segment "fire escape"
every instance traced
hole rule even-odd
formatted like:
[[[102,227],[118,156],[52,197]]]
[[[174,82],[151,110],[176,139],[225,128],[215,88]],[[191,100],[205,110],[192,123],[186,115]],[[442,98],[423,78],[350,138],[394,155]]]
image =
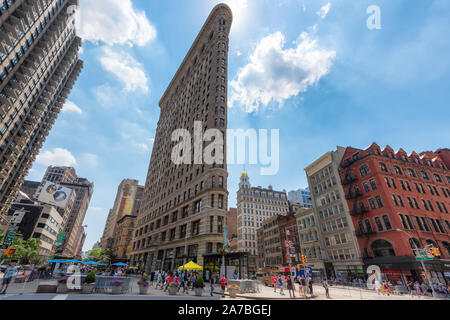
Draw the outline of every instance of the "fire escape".
[[[366,217],[366,213],[369,213],[369,209],[365,206],[363,202],[357,200],[364,195],[359,189],[358,185],[356,184],[358,180],[354,174],[350,167],[360,159],[346,159],[341,167],[345,169],[345,174],[344,179],[342,183],[343,187],[348,187],[347,191],[346,200],[348,200],[350,210],[350,216],[358,218],[358,227],[354,229],[357,229],[355,233],[357,237],[366,237],[366,242],[363,254],[363,258],[368,258],[368,246],[371,235],[375,234],[375,233],[371,225],[365,225],[364,218]]]

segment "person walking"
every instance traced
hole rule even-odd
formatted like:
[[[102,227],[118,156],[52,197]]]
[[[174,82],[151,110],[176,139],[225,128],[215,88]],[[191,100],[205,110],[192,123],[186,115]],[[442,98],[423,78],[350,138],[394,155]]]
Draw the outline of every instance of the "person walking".
[[[283,288],[283,279],[281,275],[279,275],[278,280],[278,284],[280,288],[280,295],[284,296],[285,294]]]
[[[213,296],[214,288],[214,280],[212,276],[210,279],[210,293],[211,297]]]
[[[220,281],[222,292],[222,298],[225,298],[225,292],[227,281],[227,280],[223,274],[222,277]]]
[[[274,275],[272,278],[272,283],[274,288],[274,292],[276,292],[277,286],[277,281],[278,281],[276,276]]]
[[[294,284],[290,275],[289,275],[287,279],[287,288],[289,292],[290,297],[295,299],[295,297]]]
[[[4,277],[2,282],[2,286],[0,290],[0,294],[6,294],[6,292],[13,278],[15,278],[16,275],[18,271],[18,267],[15,266],[17,265],[13,262],[6,270],[4,274]]]
[[[311,297],[313,297],[313,280],[310,276],[308,279],[308,286]]]
[[[302,278],[303,277],[299,276],[297,277],[297,281],[299,285],[299,294],[300,298],[302,295],[306,300],[306,295],[304,295],[303,290],[304,288]]]
[[[323,287],[324,287],[326,296],[329,300],[330,297],[329,292],[329,287],[327,279],[325,278],[322,283]]]

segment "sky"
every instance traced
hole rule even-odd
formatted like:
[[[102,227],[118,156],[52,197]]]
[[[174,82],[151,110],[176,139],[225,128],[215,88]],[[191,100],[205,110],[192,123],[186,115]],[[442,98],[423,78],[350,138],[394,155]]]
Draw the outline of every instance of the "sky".
[[[338,0],[230,0],[226,1],[204,0],[81,0],[76,29],[83,40],[81,58],[84,62],[84,68],[26,180],[40,181],[47,166],[74,166],[78,175],[94,182],[94,192],[86,218],[87,234],[84,250],[89,250],[101,238],[109,209],[113,206],[118,185],[125,178],[137,179],[144,186],[159,117],[159,101],[213,7],[221,1],[230,5],[234,18],[230,39],[228,85],[228,129],[279,129],[279,172],[275,175],[265,176],[260,174],[261,165],[245,165],[252,185],[288,191],[308,186],[304,168],[325,153],[339,146],[367,147],[373,142],[409,152],[432,150],[449,146],[450,136],[450,91],[448,85],[450,78],[450,21],[448,17],[450,2],[446,0],[372,0],[368,1]],[[229,207],[235,207],[239,178],[243,170],[243,165],[229,165]],[[374,4],[380,8],[381,29],[369,29],[367,22],[373,13],[366,10]]]

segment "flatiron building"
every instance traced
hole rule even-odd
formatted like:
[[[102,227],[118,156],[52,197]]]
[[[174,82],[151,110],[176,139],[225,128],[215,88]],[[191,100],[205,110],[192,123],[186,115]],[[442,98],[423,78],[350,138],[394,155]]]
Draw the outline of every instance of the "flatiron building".
[[[227,189],[226,140],[227,116],[227,88],[228,48],[229,34],[232,22],[232,14],[230,8],[223,4],[219,4],[212,11],[159,103],[161,111],[145,186],[143,202],[139,213],[131,250],[131,263],[146,270],[174,270],[184,262],[193,261],[203,266],[205,256],[219,253],[223,246],[223,235],[226,223],[228,193]],[[186,129],[193,138],[196,121],[201,122],[202,133],[209,129],[217,129],[222,132],[224,139],[223,151],[224,158],[222,163],[202,164],[186,164],[176,165],[171,158],[172,151],[176,144],[171,139],[172,133],[178,129]],[[210,144],[204,143],[205,148]]]

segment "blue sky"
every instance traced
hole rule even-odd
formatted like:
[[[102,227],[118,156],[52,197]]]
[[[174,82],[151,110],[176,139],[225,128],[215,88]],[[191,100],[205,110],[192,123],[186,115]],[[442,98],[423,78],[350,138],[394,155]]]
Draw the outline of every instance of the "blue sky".
[[[450,2],[443,0],[428,1],[416,0],[325,1],[317,0],[228,0],[235,18],[230,39],[229,72],[229,128],[280,129],[280,170],[276,176],[260,176],[258,166],[246,166],[252,184],[290,190],[308,186],[303,168],[326,152],[340,146],[366,147],[374,141],[383,146],[389,144],[395,149],[404,148],[407,152],[431,150],[447,146],[450,139],[449,112],[450,50]],[[27,179],[40,181],[47,165],[75,166],[77,174],[94,182],[95,190],[85,222],[88,234],[84,250],[88,250],[101,237],[108,212],[113,205],[117,187],[123,178],[134,178],[144,185],[159,115],[158,102],[214,5],[221,1],[205,0],[94,0],[82,0],[77,28],[84,41],[81,57],[86,64]],[[239,178],[243,166],[229,166],[229,206],[235,206]],[[365,11],[372,4],[381,8],[381,30],[368,30],[366,23],[369,16]]]

